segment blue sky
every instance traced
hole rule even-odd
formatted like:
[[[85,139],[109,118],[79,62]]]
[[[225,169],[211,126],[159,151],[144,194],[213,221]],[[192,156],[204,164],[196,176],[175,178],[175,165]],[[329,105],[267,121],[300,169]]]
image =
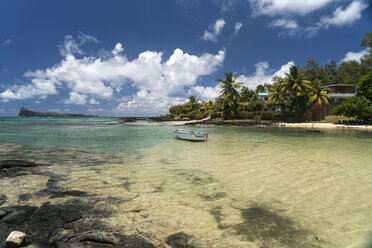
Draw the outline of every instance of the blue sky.
[[[359,0],[174,0],[103,1],[89,0],[74,1],[2,0],[0,4],[0,116],[16,116],[21,106],[36,110],[92,114],[103,116],[149,116],[165,114],[170,106],[184,102],[191,94],[202,100],[214,99],[220,91],[216,79],[224,77],[224,72],[229,71],[240,75],[239,80],[251,88],[269,81],[275,75],[283,75],[293,63],[303,67],[308,59],[313,59],[324,65],[334,58],[337,62],[353,59],[358,60],[366,51],[359,45],[365,33],[372,30],[372,12],[371,1]]]

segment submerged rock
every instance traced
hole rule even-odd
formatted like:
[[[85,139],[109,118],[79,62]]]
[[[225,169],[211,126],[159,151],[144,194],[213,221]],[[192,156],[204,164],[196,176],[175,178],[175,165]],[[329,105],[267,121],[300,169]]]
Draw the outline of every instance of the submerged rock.
[[[16,167],[34,167],[38,165],[35,162],[23,160],[2,160],[4,161],[0,161],[0,169]]]
[[[111,247],[130,248],[155,248],[155,245],[153,243],[138,235],[123,235],[97,230],[93,230],[85,232],[70,234],[62,235],[58,235],[54,238],[53,243],[56,247],[60,248],[81,247],[107,248]]]
[[[303,229],[300,225],[290,218],[280,214],[280,212],[260,206],[254,206],[247,209],[241,209],[241,216],[244,221],[234,227],[237,233],[242,236],[245,240],[252,242],[260,242],[262,248],[277,247],[277,246],[284,247],[318,247],[311,244],[312,240],[313,234],[310,230]]]
[[[7,196],[3,194],[0,194],[0,206],[2,206],[7,200]]]
[[[173,248],[203,248],[207,247],[202,243],[202,241],[196,238],[192,235],[187,234],[182,232],[178,232],[180,233],[173,234],[167,237],[166,242],[169,245]]]
[[[6,213],[5,214],[2,219],[1,217],[0,223],[5,223],[13,225],[19,225],[25,222],[34,212],[37,208],[38,207],[26,206],[14,206],[12,207],[5,207],[1,209],[0,210]]]

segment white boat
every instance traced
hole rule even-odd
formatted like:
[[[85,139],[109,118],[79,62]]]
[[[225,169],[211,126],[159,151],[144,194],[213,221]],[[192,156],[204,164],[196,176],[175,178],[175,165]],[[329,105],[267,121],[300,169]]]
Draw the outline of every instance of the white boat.
[[[174,132],[177,138],[185,140],[196,141],[207,141],[208,137],[208,133],[206,132],[198,132],[185,130],[179,129],[175,129]]]

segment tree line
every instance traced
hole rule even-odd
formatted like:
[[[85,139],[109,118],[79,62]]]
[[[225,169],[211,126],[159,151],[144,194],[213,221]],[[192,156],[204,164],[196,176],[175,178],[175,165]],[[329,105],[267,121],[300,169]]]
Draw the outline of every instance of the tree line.
[[[165,116],[169,118],[190,119],[202,119],[208,116],[213,118],[236,119],[266,119],[273,120],[278,118],[291,116],[297,118],[314,118],[314,113],[323,106],[332,102],[327,85],[342,84],[356,85],[357,91],[357,95],[348,99],[331,111],[335,114],[365,120],[372,117],[372,32],[367,32],[360,45],[367,48],[367,53],[358,61],[354,60],[337,63],[334,59],[324,66],[324,67],[314,60],[308,60],[306,65],[301,68],[294,65],[290,67],[289,72],[285,73],[285,77],[274,77],[271,83],[267,82],[257,86],[254,91],[244,86],[243,82],[238,82],[239,75],[234,75],[230,72],[225,72],[225,79],[218,78],[216,82],[220,82],[220,95],[212,101],[203,102],[197,99],[193,96],[189,96],[189,101],[184,104],[172,106],[169,110],[170,114]],[[267,111],[270,106],[280,107],[281,112]],[[265,94],[259,93],[267,93],[267,99],[265,99]]]

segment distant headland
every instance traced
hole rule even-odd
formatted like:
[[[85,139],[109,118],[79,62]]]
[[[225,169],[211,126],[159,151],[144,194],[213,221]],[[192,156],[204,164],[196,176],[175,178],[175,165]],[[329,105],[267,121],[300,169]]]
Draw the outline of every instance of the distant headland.
[[[74,114],[62,114],[54,112],[39,112],[35,111],[22,107],[18,115],[20,117],[97,117],[93,115]]]

